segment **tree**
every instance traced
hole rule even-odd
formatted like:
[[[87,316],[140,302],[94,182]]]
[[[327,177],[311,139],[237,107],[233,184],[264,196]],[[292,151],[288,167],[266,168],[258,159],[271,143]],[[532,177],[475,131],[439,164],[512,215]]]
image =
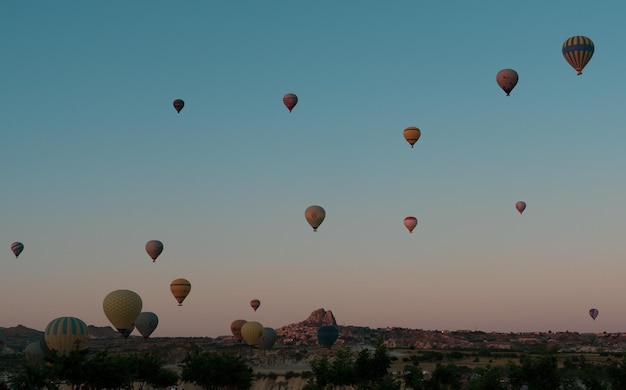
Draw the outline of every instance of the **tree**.
[[[187,355],[180,365],[182,369],[181,377],[184,381],[193,383],[206,389],[211,390],[229,389],[230,390],[246,390],[252,388],[252,376],[253,370],[239,357],[229,355],[210,352],[196,352],[192,355]]]

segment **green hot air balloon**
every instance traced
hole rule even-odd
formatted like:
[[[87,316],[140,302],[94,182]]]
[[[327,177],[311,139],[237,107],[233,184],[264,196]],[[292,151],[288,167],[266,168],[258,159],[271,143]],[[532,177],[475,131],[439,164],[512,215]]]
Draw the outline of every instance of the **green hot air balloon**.
[[[272,328],[266,327],[263,328],[263,333],[257,343],[257,346],[261,349],[268,349],[272,348],[277,340],[277,335],[276,331]]]
[[[321,346],[325,347],[330,349],[335,342],[338,338],[339,334],[338,329],[334,326],[326,325],[328,326],[322,326],[318,329],[317,334],[318,341]]]

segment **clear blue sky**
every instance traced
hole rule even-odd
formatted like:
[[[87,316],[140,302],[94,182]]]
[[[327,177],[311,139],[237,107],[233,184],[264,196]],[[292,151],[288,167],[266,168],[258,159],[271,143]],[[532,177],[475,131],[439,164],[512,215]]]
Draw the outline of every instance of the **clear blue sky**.
[[[481,2],[351,1],[302,2],[210,1],[4,2],[0,5],[1,86],[0,91],[0,174],[4,184],[0,193],[0,327],[22,325],[41,330],[56,316],[75,316],[94,326],[110,325],[101,308],[105,295],[116,289],[132,289],[143,298],[143,310],[156,312],[161,321],[153,336],[215,336],[228,334],[231,321],[241,318],[277,327],[302,320],[319,307],[332,310],[340,324],[375,327],[396,326],[427,329],[477,329],[485,331],[626,331],[624,310],[626,161],[623,104],[625,96],[623,2]],[[564,60],[560,49],[566,37],[585,34],[595,42],[596,52],[580,77]],[[494,75],[505,67],[519,72],[519,83],[508,98],[496,84]],[[188,278],[193,288],[183,307],[178,307],[168,288],[175,278]],[[321,204],[328,216],[316,234],[303,219],[306,206]],[[153,238],[165,242],[165,251],[153,264],[143,245]],[[406,126],[419,126],[423,135],[412,150],[402,137]],[[291,114],[280,101],[290,91],[301,99]],[[419,218],[418,227],[409,235],[401,221],[410,214]],[[9,249],[12,242],[22,241],[26,248],[17,261]],[[186,100],[185,108],[178,115],[171,104],[176,97]],[[521,199],[529,205],[522,216],[513,207]],[[257,313],[248,304],[253,297],[262,300]],[[600,310],[596,322],[587,313],[592,306]]]

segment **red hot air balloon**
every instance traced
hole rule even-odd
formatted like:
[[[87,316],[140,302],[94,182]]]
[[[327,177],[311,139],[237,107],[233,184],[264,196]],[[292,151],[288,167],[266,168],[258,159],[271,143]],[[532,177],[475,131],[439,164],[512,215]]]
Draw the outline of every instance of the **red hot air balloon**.
[[[284,105],[288,108],[289,112],[291,112],[298,102],[298,98],[295,94],[291,93],[288,93],[283,96],[283,101]]]
[[[409,216],[404,219],[404,225],[409,231],[411,233],[417,225],[418,223],[417,218],[412,216]]]
[[[23,243],[19,242],[15,242],[11,244],[11,249],[14,254],[17,259],[22,252],[24,248],[24,247]]]
[[[498,72],[496,78],[497,83],[500,87],[506,94],[506,96],[509,96],[511,92],[516,85],[518,81],[518,74],[515,70],[511,69],[503,69]]]
[[[185,103],[184,102],[182,99],[176,99],[173,101],[173,105],[177,112],[180,113],[180,112],[183,108]]]
[[[255,312],[260,306],[260,300],[256,299],[254,299],[250,301],[250,305],[254,310]]]
[[[310,224],[314,231],[316,231],[320,224],[324,221],[325,217],[325,210],[321,206],[313,205],[308,207],[305,211],[305,218],[309,224]]]
[[[526,203],[522,201],[518,201],[515,206],[518,212],[521,214],[523,213],[526,207]]]
[[[405,139],[411,146],[412,149],[414,145],[417,141],[418,141],[421,135],[421,133],[420,129],[414,126],[410,126],[406,128],[405,127],[403,134]]]
[[[151,240],[146,243],[145,248],[151,259],[152,259],[154,263],[157,257],[161,254],[164,248],[164,246],[162,242],[157,240]]]

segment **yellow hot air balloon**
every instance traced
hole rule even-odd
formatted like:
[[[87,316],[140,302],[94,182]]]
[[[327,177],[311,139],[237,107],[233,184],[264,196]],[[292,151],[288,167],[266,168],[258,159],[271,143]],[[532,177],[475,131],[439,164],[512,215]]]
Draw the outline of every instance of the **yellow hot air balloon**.
[[[264,327],[261,323],[253,321],[249,321],[241,326],[241,335],[243,339],[248,345],[252,346],[257,344],[259,340],[262,336],[264,331]]]
[[[230,328],[232,333],[235,338],[235,339],[240,341],[244,339],[243,338],[241,334],[241,327],[248,321],[241,319],[239,319],[232,322]]]
[[[410,126],[404,129],[404,138],[411,146],[412,149],[414,145],[417,142],[421,135],[421,132],[419,128],[412,126]]]
[[[109,293],[105,298],[103,302],[103,309],[106,316],[111,323],[124,337],[129,337],[128,336],[134,327],[133,323],[140,313],[142,308],[142,300],[138,294],[129,290],[116,290]]]
[[[171,292],[174,296],[177,301],[179,306],[182,306],[182,302],[183,302],[189,293],[191,289],[191,285],[189,281],[185,279],[181,278],[175,280],[171,282],[170,287]]]
[[[50,350],[55,350],[61,355],[67,355],[74,350],[81,350],[87,348],[88,336],[88,332],[86,324],[80,319],[73,317],[59,317],[50,322],[47,326],[44,333],[44,339],[47,346]]]
[[[325,217],[325,210],[321,206],[313,205],[308,207],[305,211],[305,218],[309,224],[310,224],[314,231],[316,231],[320,224],[324,221]]]

